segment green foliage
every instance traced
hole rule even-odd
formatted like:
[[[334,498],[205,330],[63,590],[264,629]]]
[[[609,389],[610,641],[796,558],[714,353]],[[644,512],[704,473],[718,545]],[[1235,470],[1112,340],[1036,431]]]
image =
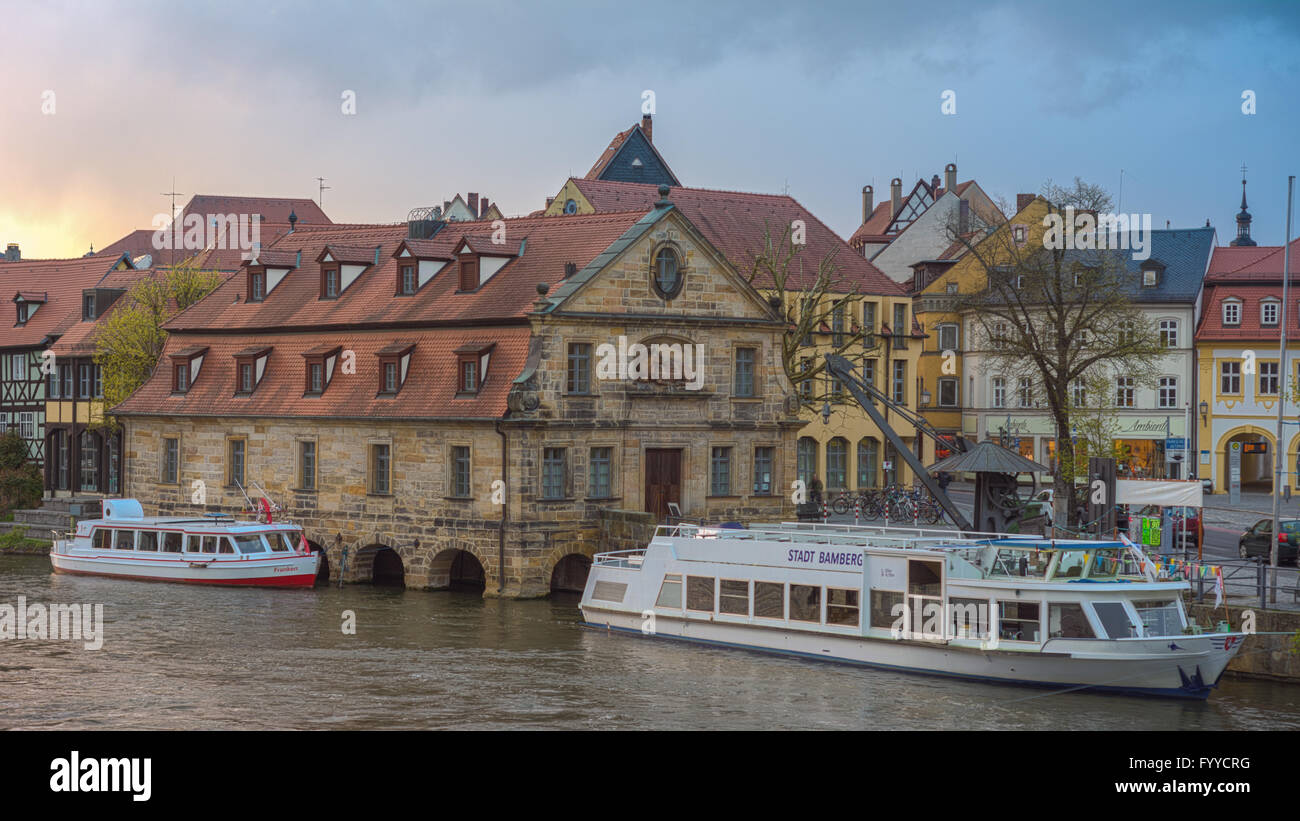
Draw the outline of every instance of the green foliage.
[[[200,270],[190,261],[166,271],[161,278],[147,278],[136,283],[103,321],[97,335],[95,360],[102,368],[105,409],[110,409],[124,401],[150,377],[165,346],[167,334],[163,327],[168,320],[215,290],[223,280],[218,272]],[[116,428],[116,422],[106,414],[104,426]]]
[[[0,535],[0,552],[9,551],[20,551],[36,548],[48,547],[50,542],[26,537],[26,528],[15,528]]]
[[[15,432],[11,431],[0,438],[0,511],[7,513],[15,509],[35,507],[40,503],[43,492],[43,481],[39,468],[27,461],[27,447],[23,439]]]

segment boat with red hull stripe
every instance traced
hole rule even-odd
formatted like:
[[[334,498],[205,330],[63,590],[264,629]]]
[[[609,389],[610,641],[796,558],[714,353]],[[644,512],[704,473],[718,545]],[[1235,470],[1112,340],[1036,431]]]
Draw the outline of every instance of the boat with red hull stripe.
[[[314,586],[320,561],[320,554],[310,550],[299,527],[287,522],[238,521],[227,515],[208,515],[200,517],[146,517],[136,499],[105,500],[102,518],[79,522],[76,531],[55,539],[50,556],[54,571],[62,573],[196,584],[297,588]]]

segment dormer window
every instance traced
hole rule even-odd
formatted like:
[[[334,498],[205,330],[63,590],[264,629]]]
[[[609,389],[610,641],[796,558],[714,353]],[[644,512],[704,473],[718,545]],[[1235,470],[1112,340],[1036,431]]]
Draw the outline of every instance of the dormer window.
[[[477,394],[487,379],[491,353],[494,343],[471,343],[456,349],[458,382],[457,388],[458,394],[467,395]]]
[[[1222,308],[1222,314],[1223,324],[1228,325],[1240,325],[1241,319],[1241,301],[1233,299],[1224,302]]]
[[[1155,269],[1147,269],[1143,271],[1143,283],[1144,287],[1154,287],[1157,283],[1157,273]]]
[[[234,355],[236,362],[236,395],[248,395],[254,392],[262,379],[264,375],[271,348],[262,346],[242,350]]]
[[[266,290],[266,275],[264,271],[256,270],[250,270],[249,275],[249,282],[248,295],[249,301],[258,302],[265,300]]]
[[[305,364],[305,383],[304,396],[321,396],[331,382],[338,357],[342,349],[340,346],[314,348],[303,353]]]
[[[326,267],[322,269],[322,283],[321,290],[322,298],[327,299],[336,299],[339,294],[339,285],[340,283],[338,267]]]
[[[1265,299],[1261,304],[1261,324],[1267,326],[1277,326],[1280,321],[1280,301],[1273,299]]]
[[[173,379],[172,393],[177,394],[185,394],[192,388],[197,379],[207,351],[207,347],[191,347],[171,355]]]
[[[414,348],[414,344],[397,342],[387,346],[378,352],[379,364],[379,376],[378,395],[388,397],[394,396],[400,392],[408,375],[410,363]]]
[[[16,324],[20,326],[29,321],[32,317],[46,301],[47,294],[43,292],[20,292],[15,295],[14,300],[16,307]]]
[[[473,291],[479,286],[479,257],[475,254],[468,253],[459,255],[459,291]]]
[[[398,293],[401,295],[410,295],[415,293],[418,287],[418,283],[415,262],[403,263],[399,265],[399,274]]]
[[[83,321],[92,321],[96,319],[96,296],[93,291],[83,294]]]

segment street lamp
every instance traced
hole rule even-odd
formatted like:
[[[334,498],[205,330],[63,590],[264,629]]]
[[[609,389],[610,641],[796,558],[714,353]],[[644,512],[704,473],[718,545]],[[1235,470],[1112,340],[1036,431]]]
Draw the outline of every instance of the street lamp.
[[[1202,400],[1199,405],[1199,409],[1203,424],[1207,423],[1206,422],[1209,408],[1208,401]]]
[[[822,421],[824,425],[828,425],[831,414],[831,407],[829,402],[824,402],[821,412]]]
[[[931,391],[926,390],[922,390],[921,395],[921,403],[923,407],[929,407],[932,397]]]

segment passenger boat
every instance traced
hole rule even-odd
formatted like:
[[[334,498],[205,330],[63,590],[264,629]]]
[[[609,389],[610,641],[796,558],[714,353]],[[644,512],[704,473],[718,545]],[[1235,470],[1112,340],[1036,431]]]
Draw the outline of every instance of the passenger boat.
[[[585,627],[975,680],[1205,699],[1245,639],[1241,632],[1206,632],[1189,622],[1182,600],[1188,582],[1160,580],[1156,565],[1132,542],[1057,540],[999,534],[968,536],[946,531],[794,523],[731,529],[684,525],[660,527],[646,548],[597,554],[580,603]]]
[[[315,583],[319,557],[309,549],[299,527],[286,522],[239,521],[225,514],[196,517],[144,517],[141,503],[132,499],[103,500],[102,519],[79,521],[75,531],[54,540],[50,556],[55,572],[201,584],[282,587],[310,587]]]

